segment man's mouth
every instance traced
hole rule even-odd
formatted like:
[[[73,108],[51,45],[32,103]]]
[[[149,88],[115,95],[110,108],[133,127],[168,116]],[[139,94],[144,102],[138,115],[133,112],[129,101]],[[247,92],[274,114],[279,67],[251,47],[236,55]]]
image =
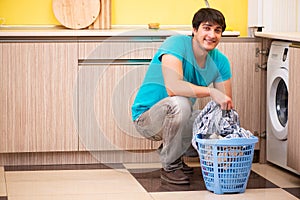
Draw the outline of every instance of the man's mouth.
[[[215,42],[215,40],[211,40],[205,39],[206,42],[210,44],[216,43]]]

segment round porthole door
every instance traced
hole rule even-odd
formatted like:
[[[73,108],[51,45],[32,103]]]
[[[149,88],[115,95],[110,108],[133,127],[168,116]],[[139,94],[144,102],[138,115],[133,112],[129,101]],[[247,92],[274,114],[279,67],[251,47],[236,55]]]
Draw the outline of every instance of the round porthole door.
[[[271,84],[269,100],[268,104],[269,106],[269,117],[271,120],[271,124],[272,132],[275,136],[277,138],[280,140],[286,140],[287,138],[288,115],[288,73],[287,69],[283,68],[280,68],[272,73],[270,78]]]

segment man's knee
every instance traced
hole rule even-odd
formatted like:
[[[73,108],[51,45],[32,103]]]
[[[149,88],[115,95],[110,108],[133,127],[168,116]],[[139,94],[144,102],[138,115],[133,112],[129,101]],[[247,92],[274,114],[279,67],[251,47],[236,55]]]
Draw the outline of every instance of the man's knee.
[[[172,98],[171,96],[173,107],[174,105],[174,110],[176,110],[182,117],[186,119],[190,117],[192,112],[191,100],[190,102],[189,98],[180,96],[173,96]]]

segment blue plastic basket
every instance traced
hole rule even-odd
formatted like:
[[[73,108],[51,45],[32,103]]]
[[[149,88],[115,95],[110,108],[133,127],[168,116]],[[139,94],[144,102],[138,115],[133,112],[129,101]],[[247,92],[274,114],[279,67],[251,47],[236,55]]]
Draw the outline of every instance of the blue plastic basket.
[[[245,191],[250,173],[253,159],[255,143],[258,143],[258,138],[254,136],[250,138],[215,139],[196,139],[198,146],[198,150],[200,158],[200,163],[203,177],[207,190],[214,192],[215,194],[234,193],[241,193],[245,192]]]

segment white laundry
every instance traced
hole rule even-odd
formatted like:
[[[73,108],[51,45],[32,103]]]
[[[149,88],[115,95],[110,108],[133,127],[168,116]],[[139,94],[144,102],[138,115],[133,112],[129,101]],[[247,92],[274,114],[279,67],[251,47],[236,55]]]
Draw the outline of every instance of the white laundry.
[[[238,113],[233,109],[228,111],[222,110],[220,106],[214,101],[210,101],[204,108],[196,118],[193,125],[193,137],[192,144],[196,150],[197,149],[196,138],[205,139],[211,139],[234,138],[248,138],[254,135],[250,131],[243,129],[245,128],[240,127],[240,123]]]

